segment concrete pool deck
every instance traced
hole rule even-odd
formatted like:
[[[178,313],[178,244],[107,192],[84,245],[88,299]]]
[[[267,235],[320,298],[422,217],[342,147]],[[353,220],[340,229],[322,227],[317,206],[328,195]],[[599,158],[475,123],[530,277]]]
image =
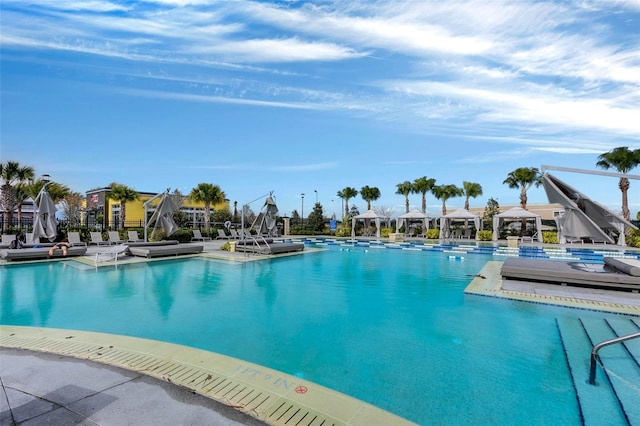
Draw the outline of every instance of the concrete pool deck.
[[[0,424],[173,424],[314,424],[371,425],[412,424],[405,420],[358,400],[296,377],[214,353],[156,341],[97,333],[29,327],[1,326],[0,332],[0,383],[2,387]],[[640,315],[640,294],[529,283],[518,283],[500,280],[500,261],[489,261],[466,289],[464,293],[610,312]],[[271,256],[227,252],[218,250],[225,241],[197,242],[204,247],[204,253],[196,256],[242,262],[260,260]],[[97,247],[89,247],[86,256],[72,259],[94,267]],[[119,258],[117,264],[160,261],[170,258],[150,259],[128,256]],[[294,256],[317,252],[324,249],[305,248],[303,252],[290,253]],[[98,261],[99,267],[115,267],[115,261]]]

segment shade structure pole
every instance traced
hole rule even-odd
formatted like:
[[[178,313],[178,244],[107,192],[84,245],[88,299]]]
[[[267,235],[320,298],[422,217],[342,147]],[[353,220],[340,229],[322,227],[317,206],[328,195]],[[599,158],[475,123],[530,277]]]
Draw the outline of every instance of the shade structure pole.
[[[166,193],[169,193],[170,189],[168,187],[167,191],[158,194],[154,196],[145,202],[143,203],[144,209],[144,241],[148,243],[148,234],[147,230],[148,220],[148,205],[154,200],[160,197]]]

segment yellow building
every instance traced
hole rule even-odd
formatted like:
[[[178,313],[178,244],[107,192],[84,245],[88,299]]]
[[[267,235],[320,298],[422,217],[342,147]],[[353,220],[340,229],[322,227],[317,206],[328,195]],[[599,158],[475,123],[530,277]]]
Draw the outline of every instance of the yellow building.
[[[107,195],[110,190],[109,186],[91,190],[86,192],[85,222],[89,227],[104,224],[105,227],[117,229],[119,225],[122,204],[118,201],[109,199]],[[126,203],[126,210],[125,227],[143,227],[145,210],[144,203],[157,195],[156,193],[137,191],[138,196],[137,200]],[[185,213],[195,228],[204,223],[204,203],[199,203],[192,201],[188,196],[182,196],[182,200],[175,200],[181,211]],[[225,199],[223,202],[211,206],[211,212],[222,210],[229,211],[229,200]],[[147,215],[150,217],[159,201],[159,197],[149,205],[147,209]]]

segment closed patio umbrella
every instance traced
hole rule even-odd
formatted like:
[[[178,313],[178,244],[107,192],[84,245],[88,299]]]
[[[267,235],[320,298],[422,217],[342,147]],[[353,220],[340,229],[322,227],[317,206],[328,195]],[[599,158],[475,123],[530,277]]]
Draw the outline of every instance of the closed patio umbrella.
[[[160,201],[156,209],[149,220],[148,225],[154,224],[153,232],[160,230],[164,231],[165,235],[169,236],[176,232],[179,228],[173,219],[173,214],[178,208],[178,207],[167,191],[162,196]]]
[[[52,241],[57,237],[57,222],[55,216],[57,210],[54,203],[46,189],[46,186],[44,186],[34,201],[36,206],[36,211],[34,216],[33,231],[33,241],[39,241],[39,238],[45,238]]]

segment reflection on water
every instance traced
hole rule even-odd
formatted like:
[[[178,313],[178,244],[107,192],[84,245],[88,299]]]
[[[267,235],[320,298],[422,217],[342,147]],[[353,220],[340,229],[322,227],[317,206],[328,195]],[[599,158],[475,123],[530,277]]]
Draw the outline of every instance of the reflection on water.
[[[443,424],[465,423],[484,424],[578,424],[579,414],[555,324],[557,316],[585,316],[601,314],[489,298],[463,295],[463,289],[489,258],[471,256],[463,261],[453,261],[438,253],[352,249],[348,251],[335,250],[256,262],[237,263],[200,259],[179,259],[96,269],[72,268],[60,262],[1,268],[2,277],[0,318],[3,324],[29,325],[89,330],[157,339],[214,351],[294,374],[360,398],[419,423],[430,423],[435,412]]]

